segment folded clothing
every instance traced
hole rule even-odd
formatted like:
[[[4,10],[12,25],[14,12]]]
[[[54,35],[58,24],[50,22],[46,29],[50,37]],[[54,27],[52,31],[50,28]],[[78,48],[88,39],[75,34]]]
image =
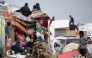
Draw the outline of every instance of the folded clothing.
[[[35,30],[33,29],[28,29],[28,34],[31,34],[35,32]]]
[[[37,13],[31,14],[31,17],[35,18],[39,16],[42,17],[44,16],[42,15],[47,15],[47,14],[43,12],[41,12]]]

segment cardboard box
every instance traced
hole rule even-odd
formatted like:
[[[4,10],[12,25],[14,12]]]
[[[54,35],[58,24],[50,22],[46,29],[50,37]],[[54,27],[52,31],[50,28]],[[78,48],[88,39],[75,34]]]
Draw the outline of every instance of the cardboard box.
[[[79,36],[79,31],[75,30],[66,30],[66,35],[69,36]],[[83,31],[86,36],[87,32],[88,31]]]

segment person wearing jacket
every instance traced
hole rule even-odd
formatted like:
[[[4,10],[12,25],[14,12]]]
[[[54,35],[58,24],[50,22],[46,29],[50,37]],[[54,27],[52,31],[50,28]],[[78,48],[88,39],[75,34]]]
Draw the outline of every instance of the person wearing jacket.
[[[39,3],[35,3],[37,4],[33,6],[33,11],[36,10],[42,11],[41,10],[40,5]]]
[[[18,41],[11,47],[11,51],[12,49],[15,53],[16,54],[23,52],[22,47],[21,49],[20,42]]]
[[[24,3],[26,4],[22,7],[20,8],[22,9],[15,11],[17,12],[21,12],[24,16],[28,16],[32,14],[32,13],[29,8],[28,5],[28,3]]]
[[[32,49],[34,45],[33,38],[31,38],[29,42],[26,44],[26,48],[28,52],[28,53],[32,53]]]
[[[74,23],[74,18],[70,15],[69,14],[70,20],[69,25],[72,23]]]

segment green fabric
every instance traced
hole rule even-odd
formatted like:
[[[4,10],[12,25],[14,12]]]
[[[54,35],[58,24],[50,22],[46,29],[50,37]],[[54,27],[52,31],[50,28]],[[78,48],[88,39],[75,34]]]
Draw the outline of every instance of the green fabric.
[[[36,25],[37,30],[35,31],[40,32],[42,32],[40,31],[44,28],[38,23]]]

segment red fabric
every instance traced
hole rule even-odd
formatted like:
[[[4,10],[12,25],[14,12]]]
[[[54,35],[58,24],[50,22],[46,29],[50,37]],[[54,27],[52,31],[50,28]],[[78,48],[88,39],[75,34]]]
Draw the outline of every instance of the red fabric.
[[[20,35],[22,37],[25,38],[24,34],[21,32],[16,32],[16,38],[20,39],[19,38]]]
[[[48,38],[48,34],[44,34],[44,39],[47,40]]]
[[[27,44],[24,42],[20,42],[20,46],[23,47]]]
[[[74,56],[80,55],[79,54],[78,50],[76,50],[74,51],[69,52],[62,54],[58,55],[58,58],[72,58]]]
[[[47,29],[48,25],[48,21],[46,22],[44,22],[40,25],[46,27]],[[49,19],[50,20],[50,24],[53,22],[51,21],[53,20]]]

